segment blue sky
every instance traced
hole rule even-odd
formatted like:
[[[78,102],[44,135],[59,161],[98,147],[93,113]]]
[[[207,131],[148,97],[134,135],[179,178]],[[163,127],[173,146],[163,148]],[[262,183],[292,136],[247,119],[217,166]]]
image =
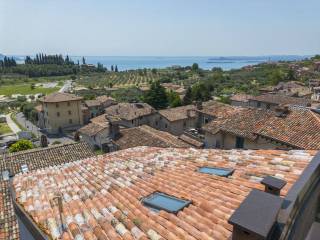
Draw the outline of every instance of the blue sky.
[[[38,52],[67,54],[75,55],[110,56],[209,56],[291,54],[299,54],[303,55],[320,53],[320,23],[319,18],[320,0],[314,0],[145,0],[57,0],[53,1],[45,0],[0,0],[0,53],[9,54],[33,54]]]

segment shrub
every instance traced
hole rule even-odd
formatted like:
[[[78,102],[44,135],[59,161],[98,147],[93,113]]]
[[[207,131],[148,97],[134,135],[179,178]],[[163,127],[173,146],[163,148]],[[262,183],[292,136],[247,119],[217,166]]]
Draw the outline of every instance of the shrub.
[[[12,152],[17,152],[25,150],[32,149],[33,147],[33,145],[31,141],[24,139],[22,139],[18,141],[17,142],[10,146],[9,150],[12,154]]]

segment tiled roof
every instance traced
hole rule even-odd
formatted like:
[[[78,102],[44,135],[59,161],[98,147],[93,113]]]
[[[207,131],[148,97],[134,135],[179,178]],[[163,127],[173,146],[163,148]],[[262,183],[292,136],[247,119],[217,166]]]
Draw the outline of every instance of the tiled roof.
[[[97,107],[101,105],[101,102],[97,100],[86,100],[85,102],[86,106],[90,108],[91,107]]]
[[[81,97],[77,96],[73,94],[64,93],[58,92],[56,92],[49,95],[45,96],[40,99],[40,101],[49,103],[62,102],[69,101],[73,101],[77,100],[78,101],[84,99]]]
[[[103,114],[101,115],[91,119],[90,121],[94,123],[100,124],[101,125],[108,126],[108,120],[106,118],[106,114]]]
[[[230,216],[246,197],[252,189],[264,190],[264,186],[260,182],[264,176],[269,175],[284,179],[288,183],[280,192],[284,196],[316,153],[315,151],[243,150],[228,150],[164,149],[145,147],[138,147],[83,160],[39,170],[15,176],[13,183],[16,194],[17,201],[33,219],[35,223],[53,239],[137,239],[141,240],[154,239],[186,239],[190,240],[229,239],[232,233],[232,226],[227,222]],[[176,215],[165,211],[155,212],[142,204],[140,199],[157,191],[193,202],[182,210]],[[233,175],[228,178],[201,173],[196,170],[203,166],[231,168],[235,169]],[[63,214],[67,230],[62,234],[59,219],[59,213],[57,206],[50,201],[56,196],[62,196]]]
[[[248,102],[250,98],[254,97],[252,95],[244,94],[237,94],[233,95],[230,99],[230,100],[235,101],[244,102]]]
[[[78,130],[80,134],[84,134],[89,136],[93,136],[102,131],[108,128],[108,126],[100,125],[102,124],[93,123],[89,123]]]
[[[218,133],[216,132],[222,131],[230,133],[236,135],[248,138],[252,140],[256,139],[255,132],[259,131],[260,129],[268,119],[274,116],[275,114],[274,112],[267,110],[251,108],[239,108],[236,113],[228,116],[216,119],[210,122],[203,127],[203,129],[213,134]]]
[[[95,97],[97,98],[95,99],[101,103],[103,103],[107,101],[115,101],[115,99],[111,97],[105,95],[101,96]]]
[[[20,173],[22,171],[21,168],[22,165],[27,165],[29,170],[37,169],[49,166],[53,166],[55,165],[82,159],[89,157],[94,156],[94,152],[93,152],[88,144],[83,142],[79,143],[75,143],[63,145],[59,145],[45,148],[40,148],[24,151],[13,153],[6,154],[4,158],[2,154],[0,157],[0,169],[1,173],[5,170],[9,170],[10,174],[13,175]]]
[[[250,100],[254,100],[257,101],[270,103],[274,104],[289,105],[306,106],[310,106],[311,104],[311,100],[309,99],[304,98],[290,97],[285,95],[275,94],[263,94],[263,95],[251,97]]]
[[[198,148],[202,148],[204,144],[202,141],[198,140],[195,139],[185,134],[183,134],[178,137],[178,138],[183,141],[193,146],[194,147]]]
[[[195,113],[196,107],[195,105],[185,105],[187,106],[182,106],[174,108],[172,108],[161,110],[160,109],[159,114],[166,118],[169,121],[175,121],[187,119],[191,117],[195,118],[196,116],[196,111]],[[188,117],[188,113],[189,111],[190,115]]]
[[[3,240],[16,240],[20,239],[19,234],[19,229],[17,219],[14,211],[10,190],[10,184],[8,180],[4,181],[0,181],[0,239]]]
[[[162,147],[166,148],[167,147],[180,147],[185,148],[192,147],[192,145],[167,132],[157,130],[153,128],[146,125],[141,126],[133,128],[123,129],[120,131],[120,135],[114,142],[118,145],[120,149],[125,149],[140,146]]]
[[[286,115],[281,117],[276,116],[275,112],[268,110],[249,108],[241,108],[237,113],[226,118],[222,118],[214,120],[203,127],[204,130],[214,134],[220,131],[227,132],[239,136],[245,137],[253,140],[257,138],[257,136],[262,136],[288,145],[296,148],[307,149],[320,149],[320,115],[308,109],[300,107],[291,107]]]
[[[215,118],[226,117],[231,115],[238,111],[239,107],[237,107],[222,103],[215,101],[207,101],[209,102],[204,102],[202,105],[202,109],[200,110],[198,109],[197,111],[201,112],[208,115],[214,116]]]
[[[154,110],[149,104],[145,103],[119,103],[119,104],[111,106],[105,109],[105,113],[108,115],[120,117],[121,119],[128,120],[132,120],[141,116],[151,115],[154,111]]]
[[[269,119],[259,131],[257,131],[257,134],[266,137],[282,142],[287,143],[297,148],[306,149],[320,149],[320,115],[308,109],[302,108],[291,108],[289,114],[285,117],[273,117]]]

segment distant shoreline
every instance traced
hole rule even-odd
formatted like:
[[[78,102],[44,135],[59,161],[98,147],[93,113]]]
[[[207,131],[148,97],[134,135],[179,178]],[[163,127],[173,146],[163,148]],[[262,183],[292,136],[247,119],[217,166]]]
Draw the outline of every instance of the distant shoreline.
[[[222,68],[224,70],[239,69],[245,66],[252,65],[270,61],[289,61],[302,60],[310,57],[313,55],[265,55],[263,56],[198,56],[160,56],[84,56],[86,60],[86,63],[95,65],[99,62],[109,69],[110,69],[111,65],[117,65],[120,71],[141,69],[146,68],[153,69],[151,68],[163,69],[168,67],[177,66],[185,67],[190,66],[194,63],[198,63],[201,68],[208,70],[218,67]],[[82,56],[68,56],[76,63],[82,61]],[[14,55],[18,62],[22,63],[25,57],[24,55]]]

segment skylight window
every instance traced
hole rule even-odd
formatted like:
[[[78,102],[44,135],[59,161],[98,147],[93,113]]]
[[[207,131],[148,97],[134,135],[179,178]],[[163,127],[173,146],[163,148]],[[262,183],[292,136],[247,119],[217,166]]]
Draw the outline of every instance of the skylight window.
[[[201,173],[209,174],[214,175],[225,177],[227,177],[233,174],[234,170],[234,169],[219,168],[215,167],[201,167],[197,170]]]
[[[142,199],[142,203],[153,210],[157,211],[164,210],[170,213],[172,213],[176,214],[185,207],[188,206],[191,202],[190,200],[186,200],[174,197],[163,193],[157,192],[156,192]]]
[[[21,165],[21,169],[22,173],[27,173],[29,170],[27,165],[26,164],[22,164],[24,165]]]

